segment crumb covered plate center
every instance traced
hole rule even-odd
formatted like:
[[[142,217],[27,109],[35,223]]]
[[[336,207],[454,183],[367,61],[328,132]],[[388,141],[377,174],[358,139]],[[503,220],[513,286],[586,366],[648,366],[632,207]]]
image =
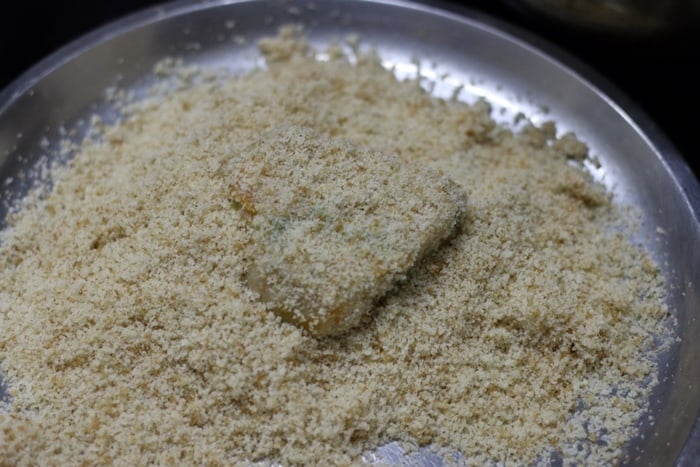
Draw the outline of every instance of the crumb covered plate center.
[[[291,127],[272,131],[223,164],[220,173],[229,183],[232,204],[240,207],[250,220],[251,234],[246,253],[248,285],[281,316],[302,326],[317,335],[339,334],[356,324],[387,291],[421,258],[454,232],[463,220],[466,208],[466,194],[457,184],[435,170],[410,164],[394,156],[356,147],[349,142],[323,138],[307,128]]]

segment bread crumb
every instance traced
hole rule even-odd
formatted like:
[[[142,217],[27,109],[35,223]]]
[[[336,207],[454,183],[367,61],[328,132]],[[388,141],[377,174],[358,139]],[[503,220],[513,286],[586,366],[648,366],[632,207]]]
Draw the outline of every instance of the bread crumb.
[[[375,54],[361,54],[355,64],[340,56],[317,62],[308,44],[289,31],[261,43],[268,67],[239,77],[193,81],[129,106],[128,117],[104,128],[103,137],[80,144],[70,165],[55,174],[53,190],[45,197],[29,197],[10,221],[0,246],[0,365],[12,399],[0,427],[25,426],[31,437],[4,431],[0,463],[21,465],[116,464],[357,464],[367,452],[393,441],[408,455],[418,447],[454,449],[469,463],[547,463],[554,452],[571,464],[614,464],[621,460],[657,377],[656,355],[670,344],[662,278],[645,253],[622,235],[625,215],[587,174],[568,162],[584,155],[578,143],[558,141],[552,127],[515,133],[492,122],[488,105],[433,98],[414,81],[398,81]],[[346,142],[448,175],[468,192],[469,209],[457,235],[428,260],[413,268],[397,293],[388,295],[355,331],[335,338],[316,339],[278,317],[260,304],[245,282],[249,219],[231,208],[229,185],[217,173],[226,154],[239,154],[264,133],[283,126],[309,127],[322,138]]]
[[[247,284],[284,319],[300,325],[316,335],[340,334],[356,324],[395,283],[403,279],[414,264],[454,232],[456,225],[461,224],[466,208],[466,195],[460,187],[444,175],[424,167],[412,165],[394,156],[356,147],[346,141],[322,138],[308,128],[286,127],[267,133],[240,153],[229,155],[219,172],[230,188],[232,204],[251,218],[251,234],[245,254]]]

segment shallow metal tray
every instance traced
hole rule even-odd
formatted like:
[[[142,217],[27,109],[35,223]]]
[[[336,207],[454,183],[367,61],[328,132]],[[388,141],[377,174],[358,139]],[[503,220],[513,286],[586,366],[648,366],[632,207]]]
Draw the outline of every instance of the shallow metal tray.
[[[421,62],[420,73],[435,84],[434,93],[447,96],[459,85],[464,85],[459,97],[469,101],[482,95],[494,104],[494,117],[508,122],[520,112],[535,122],[553,119],[561,131],[574,130],[603,164],[595,173],[615,193],[617,201],[641,208],[644,222],[640,238],[660,263],[669,283],[669,304],[678,320],[681,340],[664,359],[660,385],[650,401],[656,424],[641,426],[641,435],[628,446],[632,465],[700,465],[700,428],[696,422],[700,405],[700,244],[700,186],[673,147],[646,116],[597,75],[572,58],[524,32],[475,13],[435,3],[425,4],[379,0],[270,0],[248,1],[217,0],[198,2],[180,2],[149,9],[103,27],[66,46],[33,67],[0,94],[0,196],[6,199],[22,197],[30,183],[13,176],[33,163],[62,137],[62,128],[77,129],[76,138],[91,114],[114,115],[104,98],[105,89],[114,85],[139,92],[152,82],[152,66],[165,56],[181,56],[190,64],[223,66],[239,72],[260,63],[254,44],[262,36],[274,34],[280,25],[292,22],[304,24],[313,44],[321,45],[356,32],[402,74],[416,76],[416,58]],[[668,232],[661,242],[655,232],[657,226]],[[383,453],[386,461],[398,460],[390,450]],[[433,464],[440,461],[427,455],[421,461]],[[0,202],[0,228],[6,215]]]

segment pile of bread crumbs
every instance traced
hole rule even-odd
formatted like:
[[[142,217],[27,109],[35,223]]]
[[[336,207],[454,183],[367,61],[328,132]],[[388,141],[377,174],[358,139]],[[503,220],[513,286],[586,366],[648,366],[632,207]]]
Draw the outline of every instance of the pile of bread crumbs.
[[[664,335],[663,281],[654,264],[616,228],[623,218],[607,193],[573,162],[584,160],[588,151],[571,134],[557,139],[551,124],[514,133],[490,119],[490,106],[433,98],[414,81],[399,82],[372,54],[359,56],[354,64],[336,50],[328,61],[317,61],[304,41],[285,29],[281,36],[262,41],[268,67],[242,76],[200,82],[134,105],[123,122],[104,128],[101,140],[85,142],[45,200],[33,200],[13,216],[0,246],[0,361],[12,398],[0,418],[0,464],[226,464],[234,462],[341,465],[360,462],[364,454],[385,443],[398,440],[405,448],[428,445],[456,450],[472,462],[544,463],[554,451],[569,461],[619,462],[655,380],[655,336]],[[270,313],[245,286],[243,250],[250,232],[227,198],[227,181],[216,175],[220,166],[267,130],[294,124],[447,173],[468,192],[468,215],[457,237],[412,271],[409,278],[388,295],[361,326],[339,337],[317,339]]]

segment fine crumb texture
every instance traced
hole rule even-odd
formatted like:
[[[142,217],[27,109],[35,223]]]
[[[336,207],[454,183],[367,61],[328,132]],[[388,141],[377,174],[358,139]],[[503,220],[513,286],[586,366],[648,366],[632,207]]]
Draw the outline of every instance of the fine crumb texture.
[[[199,81],[129,106],[123,120],[105,128],[101,139],[84,142],[67,168],[54,176],[54,190],[43,200],[28,201],[13,218],[0,247],[0,360],[12,399],[1,419],[0,463],[19,465],[269,464],[298,465],[350,465],[385,443],[397,441],[407,453],[420,446],[459,451],[470,464],[547,464],[552,451],[570,464],[605,465],[620,462],[657,377],[656,355],[669,345],[662,276],[644,252],[628,240],[622,211],[579,165],[584,147],[571,136],[558,141],[551,125],[515,133],[493,122],[488,104],[435,99],[416,80],[398,81],[374,54],[316,60],[306,43],[289,32],[265,42],[267,68],[241,76]],[[446,174],[466,191],[470,206],[453,239],[411,270],[398,291],[387,296],[361,326],[339,337],[318,339],[271,313],[245,283],[251,220],[231,206],[229,182],[218,173],[229,154],[242,154],[267,132],[286,126],[309,128],[326,141],[342,141]]]
[[[247,284],[284,319],[296,323],[316,335],[336,335],[355,325],[396,282],[405,278],[407,271],[421,258],[452,233],[465,214],[467,196],[458,185],[434,170],[405,162],[396,157],[357,147],[348,142],[320,137],[308,128],[286,127],[268,133],[238,154],[232,154],[223,165],[219,173],[229,185],[232,205],[251,218],[251,236],[245,252]]]

